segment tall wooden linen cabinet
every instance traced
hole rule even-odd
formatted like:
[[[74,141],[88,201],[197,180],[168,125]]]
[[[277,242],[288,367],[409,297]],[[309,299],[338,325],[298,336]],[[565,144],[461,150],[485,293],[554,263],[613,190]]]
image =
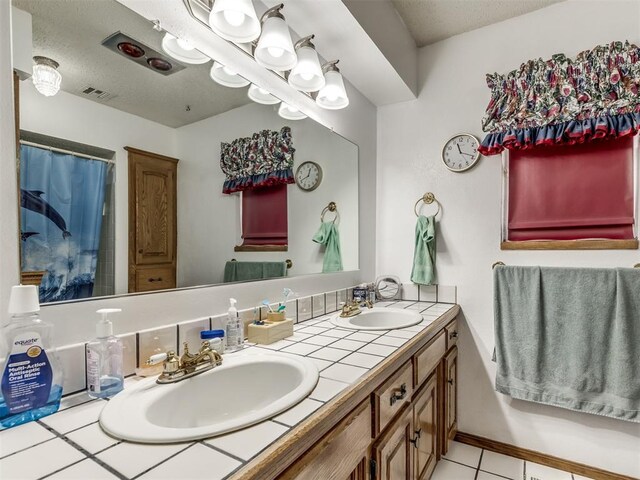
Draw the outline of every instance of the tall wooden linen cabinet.
[[[176,284],[177,232],[177,159],[129,147],[124,147],[128,151],[129,199],[129,292],[141,292],[175,288]]]

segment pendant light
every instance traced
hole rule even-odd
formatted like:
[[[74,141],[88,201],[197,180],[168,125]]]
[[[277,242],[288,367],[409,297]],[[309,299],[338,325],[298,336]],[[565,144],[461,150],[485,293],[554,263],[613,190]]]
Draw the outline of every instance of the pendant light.
[[[58,71],[59,64],[55,61],[49,58],[41,56],[34,56],[33,58],[34,62],[32,80],[34,85],[38,92],[47,97],[55,95],[59,91],[62,78],[61,74]]]
[[[285,103],[286,102],[281,102],[278,111],[278,115],[283,118],[289,120],[301,120],[307,118],[307,116],[301,112],[296,108]]]
[[[289,85],[300,91],[307,92],[314,92],[320,90],[325,84],[325,80],[315,47],[311,40],[316,36],[310,35],[296,42],[295,47],[297,58],[297,62],[289,74],[288,81]]]
[[[257,103],[268,105],[273,105],[279,103],[280,101],[278,98],[272,95],[266,90],[261,88],[254,84],[251,84],[248,90],[248,97],[252,100]]]
[[[217,83],[224,86],[234,88],[241,88],[247,86],[250,82],[239,75],[233,70],[216,61],[215,60],[210,71],[210,77]]]
[[[212,30],[224,39],[237,43],[243,43],[250,42],[260,37],[261,27],[251,0],[215,0],[209,16],[209,24]]]
[[[331,110],[343,109],[349,105],[349,101],[342,76],[336,65],[339,60],[328,62],[322,67],[326,83],[324,87],[318,91],[316,98],[316,102],[320,107]]]
[[[211,59],[197,50],[188,41],[175,37],[167,32],[163,38],[162,43],[162,48],[165,53],[175,59],[183,63],[192,64],[203,64],[208,62]]]
[[[296,65],[297,59],[289,30],[284,18],[280,11],[284,6],[284,4],[280,4],[266,11],[262,17],[262,32],[255,50],[255,60],[262,66],[268,69],[278,71],[285,71],[290,70]]]

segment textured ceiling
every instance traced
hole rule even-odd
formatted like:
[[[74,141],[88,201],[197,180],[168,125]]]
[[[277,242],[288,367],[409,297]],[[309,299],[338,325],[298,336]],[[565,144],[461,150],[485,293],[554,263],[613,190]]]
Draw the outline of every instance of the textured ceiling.
[[[110,51],[101,45],[102,40],[118,30],[161,52],[161,42],[163,34],[152,29],[150,22],[113,0],[13,0],[13,5],[32,14],[33,28],[33,54],[49,57],[58,62],[62,78],[61,90],[85,97],[79,93],[88,85],[117,96],[99,103],[175,128],[230,110],[250,102],[246,94],[246,88],[234,89],[220,86],[209,78],[210,62],[204,65],[189,65],[183,70],[167,77],[154,72]]]
[[[452,36],[534,11],[564,0],[392,0],[393,4],[407,26],[419,47],[434,43]]]

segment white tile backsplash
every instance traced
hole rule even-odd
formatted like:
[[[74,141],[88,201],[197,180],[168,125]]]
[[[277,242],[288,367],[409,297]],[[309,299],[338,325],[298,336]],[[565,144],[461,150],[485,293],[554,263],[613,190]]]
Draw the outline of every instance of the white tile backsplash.
[[[419,285],[412,283],[402,283],[402,299],[404,300],[419,301]]]
[[[437,285],[431,285],[427,286],[423,285],[419,285],[419,300],[425,302],[437,302]]]
[[[312,297],[312,316],[315,317],[326,314],[325,305],[325,294],[319,294]]]
[[[63,386],[63,394],[68,394],[80,391],[86,389],[86,373],[85,366],[86,364],[85,343],[67,346],[57,349],[57,355],[64,373]]]
[[[199,349],[202,341],[200,337],[200,333],[201,331],[210,329],[210,319],[208,317],[178,324],[179,344],[179,355],[183,355],[184,351],[183,343],[187,341],[190,353],[196,353]]]
[[[294,320],[294,324],[298,322],[297,301],[298,300],[294,299],[286,302],[286,306],[285,311],[286,318],[290,318]]]
[[[138,359],[137,355],[136,334],[131,332],[130,334],[121,335],[117,336],[121,339],[123,346],[123,373],[125,377],[134,374],[137,364]]]
[[[457,303],[457,286],[452,286],[438,285],[438,302],[445,303],[450,303],[452,304]]]
[[[330,313],[335,312],[338,308],[337,298],[337,294],[336,290],[331,292],[327,292],[325,295],[325,307],[326,313]]]
[[[172,326],[174,325],[155,329],[144,330],[138,333],[138,365],[144,365],[150,356],[159,353],[164,353],[171,350],[176,351],[178,346],[177,343],[177,326]]]
[[[337,291],[337,308],[340,309],[342,305],[346,302],[347,298],[347,293],[346,289],[342,289]]]
[[[305,297],[297,299],[297,309],[298,317],[297,321],[302,322],[311,318],[312,318],[312,297]]]

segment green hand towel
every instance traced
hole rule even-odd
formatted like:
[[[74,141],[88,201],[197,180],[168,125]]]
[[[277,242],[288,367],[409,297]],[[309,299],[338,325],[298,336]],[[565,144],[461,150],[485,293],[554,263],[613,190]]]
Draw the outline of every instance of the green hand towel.
[[[283,277],[287,276],[286,262],[254,262],[228,261],[225,266],[224,279],[224,283],[235,282],[257,280]]]
[[[419,216],[417,222],[415,232],[415,246],[411,279],[413,283],[425,285],[433,285],[435,281],[436,245],[436,238],[435,217],[431,216],[427,217],[423,216]]]
[[[343,270],[341,255],[339,232],[338,233],[337,225],[333,222],[322,222],[320,227],[316,234],[313,237],[313,241],[317,243],[325,246],[325,249],[323,261],[323,273],[332,272],[337,272]]]

